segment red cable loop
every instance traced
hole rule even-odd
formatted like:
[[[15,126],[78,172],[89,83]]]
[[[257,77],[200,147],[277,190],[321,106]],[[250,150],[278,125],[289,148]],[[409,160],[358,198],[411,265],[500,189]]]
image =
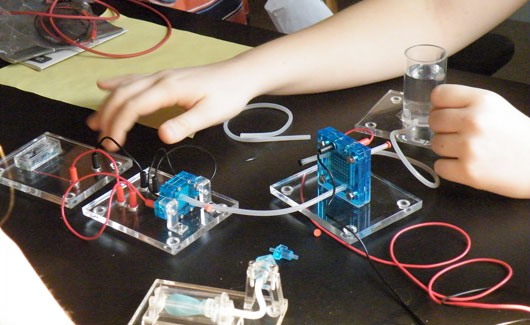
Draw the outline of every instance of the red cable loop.
[[[464,257],[469,251],[471,247],[471,240],[468,234],[460,228],[451,224],[440,222],[429,222],[411,226],[403,229],[393,236],[390,245],[390,253],[392,262],[369,255],[369,259],[387,265],[396,266],[415,283],[427,292],[433,301],[439,304],[445,304],[463,307],[467,307],[489,309],[509,309],[530,312],[530,306],[515,304],[487,304],[483,303],[469,302],[486,296],[499,288],[507,282],[511,277],[513,272],[510,266],[505,262],[500,260],[489,258],[478,258],[462,261],[444,268],[432,277],[427,286],[422,283],[407,270],[407,268],[428,269],[447,265],[456,262]],[[407,231],[426,226],[439,226],[451,228],[461,233],[465,238],[467,242],[465,250],[459,255],[453,259],[438,263],[421,265],[400,263],[396,258],[394,252],[394,244],[398,237]],[[464,265],[479,262],[499,264],[505,268],[508,273],[506,277],[498,283],[487,290],[476,295],[464,297],[452,297],[443,302],[440,300],[448,297],[434,291],[432,287],[437,279],[447,272]],[[314,220],[309,219],[317,228],[347,248],[364,257],[368,256],[362,251],[357,249],[330,232]],[[305,183],[306,173],[302,177],[300,187],[300,202],[304,202],[303,188]]]
[[[75,164],[83,157],[91,153],[96,152],[100,153],[109,159],[114,167],[114,173],[100,172],[92,173],[85,175],[77,180],[76,182],[72,182],[63,195],[61,202],[61,214],[63,221],[68,229],[76,236],[85,240],[94,240],[100,237],[107,225],[110,219],[113,197],[118,187],[123,189],[120,183],[124,183],[129,187],[130,193],[134,192],[141,200],[145,202],[146,206],[150,206],[154,205],[153,201],[147,199],[126,179],[119,175],[119,171],[116,162],[110,154],[100,149],[92,149],[79,154],[74,160],[70,168],[75,168]],[[74,229],[70,224],[66,216],[65,207],[66,199],[68,195],[77,184],[91,177],[95,177],[98,176],[107,176],[116,177],[117,182],[112,189],[110,194],[105,221],[96,235],[88,237],[81,234]]]
[[[367,146],[368,145],[373,141],[374,137],[374,133],[371,129],[365,128],[355,128],[343,133],[346,135],[348,135],[354,132],[364,131],[370,134],[370,138],[368,140],[367,138],[359,140],[360,143]]]
[[[60,36],[61,40],[69,44],[80,48],[88,52],[103,56],[115,58],[132,58],[150,53],[161,47],[170,37],[172,33],[172,26],[170,22],[161,12],[146,4],[136,0],[126,0],[128,1],[141,6],[151,11],[157,15],[163,20],[167,27],[167,31],[165,37],[155,45],[149,49],[134,53],[124,54],[115,54],[98,51],[85,46],[73,40],[60,31],[60,30],[56,25],[54,19],[73,19],[94,21],[101,20],[107,21],[119,19],[120,15],[119,12],[114,8],[108,4],[100,0],[92,0],[95,2],[105,7],[114,13],[117,16],[109,17],[88,16],[82,15],[69,15],[55,14],[54,10],[60,0],[53,0],[47,12],[21,11],[13,11],[9,14],[18,15],[32,15],[45,17],[49,18],[50,24],[58,36]],[[48,33],[55,38],[57,37],[48,31]],[[92,34],[95,32],[93,29]]]

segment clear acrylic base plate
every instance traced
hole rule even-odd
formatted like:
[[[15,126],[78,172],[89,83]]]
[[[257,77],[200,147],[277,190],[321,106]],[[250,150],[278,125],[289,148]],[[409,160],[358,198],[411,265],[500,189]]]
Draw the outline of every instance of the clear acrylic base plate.
[[[228,217],[231,213],[222,213],[215,211],[208,212],[200,208],[194,208],[185,216],[187,230],[181,234],[168,230],[167,221],[155,216],[153,208],[145,206],[142,200],[138,199],[138,205],[137,209],[131,209],[126,205],[120,205],[114,198],[111,207],[111,211],[108,226],[176,256],[176,254],[202,236],[215,226]],[[104,224],[106,218],[110,195],[109,191],[86,205],[82,209],[84,215]],[[218,193],[212,192],[212,203],[225,205],[231,207],[238,207],[238,202]],[[159,170],[158,175],[159,185],[164,183],[173,177]],[[137,174],[128,180],[137,188],[140,189],[140,176]],[[154,200],[158,198],[145,189],[142,194],[145,198]],[[128,202],[128,190],[125,190],[126,202]]]
[[[403,190],[384,179],[372,174],[371,179],[371,201],[360,208],[354,206],[336,196],[328,208],[326,207],[328,200],[322,202],[309,208],[299,211],[305,215],[320,224],[326,229],[350,244],[358,241],[351,232],[355,232],[359,238],[363,238],[413,213],[422,208],[422,200]],[[317,165],[293,175],[270,186],[270,192],[275,196],[289,205],[294,206],[316,196],[318,188],[317,175]]]
[[[216,324],[209,319],[202,315],[182,316],[171,315],[162,308],[157,314],[150,310],[150,303],[155,296],[157,290],[162,290],[169,295],[176,294],[191,296],[197,299],[201,299],[214,298],[222,293],[225,292],[234,303],[234,307],[240,309],[244,309],[245,297],[245,292],[231,290],[172,281],[166,280],[156,279],[128,324],[131,325],[160,325],[183,324]],[[233,322],[228,323],[241,325],[248,324],[259,325],[263,324],[274,325],[278,325],[282,323],[284,316],[284,312],[279,317],[273,318],[266,314],[263,318],[255,320],[243,319],[235,318]],[[268,301],[268,297],[265,297],[266,301]]]
[[[389,90],[370,110],[355,126],[358,128],[367,128],[372,130],[376,136],[389,139],[391,131],[407,128],[401,118],[403,106],[403,92],[393,90]],[[432,135],[429,127],[420,127],[416,126],[411,128],[404,134],[398,135],[398,140],[403,143],[417,146],[430,148],[430,139]]]
[[[60,204],[63,196],[71,184],[69,169],[75,159],[82,153],[95,148],[93,147],[46,132],[8,155],[4,160],[0,161],[0,183],[18,190],[55,203]],[[89,178],[79,183],[77,187],[73,188],[65,200],[65,207],[72,208],[100,189],[115,178],[103,176]],[[93,173],[91,157],[87,155],[76,162],[78,177]],[[116,154],[111,154],[117,163],[120,175],[132,166],[132,159]],[[106,159],[100,159],[101,172],[114,173],[114,166]]]

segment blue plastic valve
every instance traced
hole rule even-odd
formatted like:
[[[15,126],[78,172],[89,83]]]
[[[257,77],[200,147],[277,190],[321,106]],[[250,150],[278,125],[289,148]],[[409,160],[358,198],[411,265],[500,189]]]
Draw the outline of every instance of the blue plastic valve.
[[[281,244],[274,248],[269,248],[269,251],[274,254],[272,254],[275,260],[279,260],[283,259],[290,260],[297,260],[299,255],[295,255],[292,250],[289,250],[287,246],[282,244]]]

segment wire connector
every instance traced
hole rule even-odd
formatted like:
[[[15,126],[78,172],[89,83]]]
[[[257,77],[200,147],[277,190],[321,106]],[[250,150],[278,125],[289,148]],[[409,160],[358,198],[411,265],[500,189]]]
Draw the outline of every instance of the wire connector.
[[[195,218],[186,218],[194,207],[181,198],[184,196],[195,198],[201,202],[206,204],[212,202],[211,193],[211,185],[209,180],[201,176],[196,176],[187,172],[182,171],[174,177],[169,180],[160,187],[160,196],[155,202],[155,215],[160,218],[167,220],[167,228],[181,236],[190,226],[185,223],[202,222],[206,222],[203,220],[196,221],[187,219],[197,219]]]
[[[271,252],[274,259],[277,260],[285,259],[290,261],[294,259],[294,260],[298,260],[299,256],[294,254],[292,250],[289,250],[287,246],[282,244],[281,244],[274,248],[269,248],[270,253]]]

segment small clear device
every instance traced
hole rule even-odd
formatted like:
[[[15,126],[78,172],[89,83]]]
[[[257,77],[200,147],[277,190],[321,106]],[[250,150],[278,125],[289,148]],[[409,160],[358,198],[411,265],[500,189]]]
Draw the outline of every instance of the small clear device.
[[[230,213],[204,209],[192,206],[180,199],[181,195],[189,196],[205,203],[213,203],[230,207],[238,207],[237,201],[211,190],[210,180],[200,176],[196,176],[186,172],[173,176],[161,171],[156,171],[156,177],[160,185],[159,196],[154,195],[146,188],[141,187],[140,172],[127,180],[139,190],[145,198],[155,201],[154,208],[145,205],[144,200],[138,200],[138,205],[132,208],[125,203],[121,203],[114,200],[109,204],[111,191],[107,192],[86,205],[82,209],[84,215],[104,224],[110,212],[108,226],[156,247],[174,255],[202,236],[230,215]],[[129,194],[124,185],[125,193],[125,202],[129,202]],[[148,177],[152,182],[154,172]],[[145,168],[146,173],[150,172]]]
[[[282,288],[278,265],[272,255],[264,255],[250,262],[247,271],[246,287],[245,292],[202,286],[157,279],[149,290],[128,324],[131,325],[212,324],[225,325],[264,324],[281,324],[288,307],[288,300],[284,298]]]
[[[0,183],[26,193],[56,203],[60,205],[64,194],[71,184],[70,177],[70,168],[75,159],[82,153],[95,148],[90,146],[46,132],[8,155],[0,163]],[[113,180],[113,177],[99,176],[86,179],[73,188],[65,199],[66,208],[72,208]],[[83,176],[96,172],[114,173],[114,166],[109,162],[101,165],[99,170],[94,171],[91,160],[87,157],[78,160],[75,165],[79,176]],[[113,153],[111,155],[116,162],[120,175],[132,166],[132,159]]]
[[[330,232],[347,242],[351,244],[357,241],[356,235],[361,239],[413,213],[422,207],[422,200],[371,172],[371,149],[348,136],[329,127],[318,131],[317,149],[320,153],[322,164],[318,164],[271,185],[270,189],[271,193],[282,201],[292,206],[298,205],[315,196],[341,186],[346,186],[346,190],[336,193],[334,197],[321,201],[315,205],[299,211],[317,222]]]

